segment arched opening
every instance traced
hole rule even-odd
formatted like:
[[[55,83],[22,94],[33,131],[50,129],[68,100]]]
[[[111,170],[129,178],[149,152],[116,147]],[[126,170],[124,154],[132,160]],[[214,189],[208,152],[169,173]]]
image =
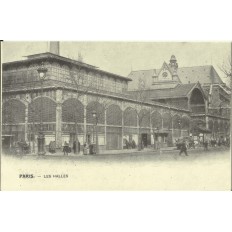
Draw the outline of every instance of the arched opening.
[[[122,143],[122,112],[119,106],[117,105],[111,105],[107,108],[106,115],[106,120],[107,124],[106,133],[107,134],[106,139],[106,148],[109,150],[121,149]]]
[[[154,144],[155,148],[163,147],[163,145],[165,141],[166,134],[163,134],[162,131],[162,116],[158,111],[154,111],[151,115],[151,122]]]
[[[139,113],[140,126],[143,127],[149,127],[150,125],[150,115],[148,110],[144,109],[142,109]]]
[[[171,129],[172,125],[172,118],[170,113],[164,113],[162,117],[163,117],[163,128],[165,129],[169,129],[167,130]]]
[[[223,123],[224,125],[223,121],[220,121],[219,125],[220,129],[220,132],[221,134],[224,133],[224,127]]]
[[[25,123],[25,105],[20,101],[16,99],[11,99],[3,104],[2,109],[2,120],[3,124],[5,123],[12,124],[21,123]]]
[[[117,125],[121,126],[122,124],[122,112],[119,106],[115,105],[110,105],[107,109],[106,113],[106,117],[107,125]]]
[[[214,132],[217,133],[218,133],[220,128],[219,129],[219,125],[218,121],[214,121]]]
[[[139,119],[140,135],[140,140],[141,144],[139,144],[143,146],[144,147],[148,147],[146,146],[151,145],[151,136],[150,129],[146,129],[149,128],[150,128],[150,113],[148,110],[144,109],[141,109],[139,113]]]
[[[172,117],[170,113],[168,112],[167,112],[162,115],[163,121],[163,126],[164,130],[167,132],[167,139],[166,137],[167,146],[173,146],[172,135],[172,130],[171,132],[172,124]]]
[[[177,114],[173,116],[173,137],[175,138],[179,138],[181,135],[181,122],[182,124],[181,117]]]
[[[190,106],[192,113],[205,113],[205,104],[204,97],[201,91],[197,88],[196,88],[192,91],[190,99]]]
[[[25,140],[25,105],[20,101],[16,99],[10,99],[10,100],[2,104],[2,139],[3,137],[2,143],[3,149],[7,149],[11,147],[15,141]]]
[[[98,102],[94,101],[93,101],[89,103],[86,108],[86,118],[87,124],[90,124],[85,128],[87,128],[86,132],[87,136],[86,140],[88,144],[95,143],[97,143],[97,138],[98,140],[99,149],[101,149],[101,146],[105,146],[106,142],[105,133],[105,125],[104,127],[105,121],[105,110],[104,105]],[[96,117],[93,116],[93,112],[96,112]]]
[[[80,123],[84,123],[84,107],[82,103],[79,100],[75,99],[71,98],[73,99],[69,99],[63,102],[62,107],[62,121],[65,122],[71,122],[76,123],[74,122]]]
[[[131,108],[133,107],[130,107],[126,108],[123,114],[124,124],[124,126],[129,126],[136,127],[137,125],[137,115],[135,109]]]
[[[97,115],[98,124],[104,124],[105,122],[105,110],[103,105],[98,102],[92,101],[94,102],[90,102],[87,106],[86,109],[87,123],[91,124],[95,124],[96,122],[96,118],[93,117],[93,111],[95,111]]]
[[[62,105],[62,128],[63,134],[66,134],[66,136],[70,136],[66,139],[72,144],[73,144],[75,140],[77,143],[77,139],[82,145],[83,143],[83,127],[84,126],[80,125],[84,123],[84,106],[78,99],[72,98],[65,100]],[[62,140],[66,140],[65,138]],[[62,136],[65,137],[65,135]]]
[[[29,142],[32,142],[34,147],[37,141],[36,137],[41,129],[41,124],[40,126],[41,119],[42,117],[42,131],[44,132],[45,136],[45,145],[49,145],[50,141],[55,141],[56,119],[56,102],[55,102],[51,99],[47,97],[38,97],[33,100],[29,105],[28,112],[28,132]]]
[[[185,116],[184,115],[181,119],[181,128],[183,131],[182,136],[188,136],[189,135],[190,125],[190,121],[189,117]]]
[[[214,131],[213,125],[213,121],[211,120],[209,120],[208,124],[209,130],[213,133],[214,132],[213,129]]]
[[[225,134],[228,136],[230,132],[230,129],[229,131],[230,127],[230,124],[227,122],[225,122],[224,125]]]
[[[152,113],[151,118],[152,128],[155,129],[162,129],[162,115],[157,111],[156,111]]]
[[[181,117],[180,116],[176,114],[176,115],[173,116],[173,129],[181,129]]]
[[[137,114],[136,110],[131,107],[127,107],[124,111],[123,114],[124,130],[123,144],[123,148],[126,149],[131,148],[135,148],[138,144],[138,140],[137,121]],[[132,145],[133,143],[133,147]]]
[[[47,97],[42,97],[42,107],[41,104],[41,97],[38,97],[29,104],[28,113],[28,120],[30,123],[34,122],[39,123],[42,116],[42,119],[43,123],[50,122],[56,122],[56,104],[54,101]]]

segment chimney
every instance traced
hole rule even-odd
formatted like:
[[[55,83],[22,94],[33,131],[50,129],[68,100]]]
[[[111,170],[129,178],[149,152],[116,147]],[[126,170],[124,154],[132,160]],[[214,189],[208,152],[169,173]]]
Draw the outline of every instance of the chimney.
[[[50,45],[49,48],[49,52],[57,55],[60,55],[60,45],[58,41],[52,41],[48,44]]]

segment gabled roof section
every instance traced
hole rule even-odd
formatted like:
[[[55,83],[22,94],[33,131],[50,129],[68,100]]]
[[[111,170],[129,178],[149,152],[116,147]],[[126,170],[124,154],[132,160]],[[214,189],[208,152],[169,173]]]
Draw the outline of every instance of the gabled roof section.
[[[129,83],[129,89],[134,90],[138,89],[138,86],[139,80],[143,79],[146,84],[147,87],[151,86],[153,81],[152,78],[153,76],[157,76],[159,71],[160,70],[155,69],[151,69],[149,70],[145,70],[131,71],[129,75],[127,76],[133,81]]]
[[[158,73],[158,77],[160,73],[164,68],[167,69],[173,76],[173,74],[172,70],[168,64],[164,61],[164,62],[161,68]]]
[[[180,84],[175,87],[176,88],[158,89],[148,89],[144,90],[144,94],[145,94],[147,99],[152,100],[166,99],[175,98],[187,98],[195,88],[200,88],[200,89],[204,96],[205,96],[203,91],[199,83],[193,83],[191,84]],[[128,93],[132,95],[132,96],[137,94],[136,93],[140,91],[136,90],[132,91],[128,91]]]
[[[188,94],[196,87],[198,83],[194,83],[190,84],[180,84],[178,85],[174,88],[167,89],[163,89],[151,90],[150,95],[151,99],[162,99],[175,98],[179,98],[188,97]]]
[[[133,80],[141,78],[148,80],[148,79],[152,79],[152,76],[157,76],[159,72],[159,70],[155,69],[151,69],[149,70],[143,70],[131,71],[129,75],[128,74],[128,78],[131,78]],[[152,80],[151,81],[152,83]]]
[[[209,83],[216,84],[214,83],[223,84],[222,80],[221,79],[216,71],[212,65],[206,65],[204,66],[200,66],[186,67],[182,67],[178,68],[177,73],[181,82],[184,84],[191,83],[197,83],[198,81],[202,84]]]
[[[216,71],[212,65],[206,65],[204,66],[183,67],[178,68],[177,70],[177,74],[181,84],[188,84],[200,82],[202,84],[223,84],[223,82]],[[173,74],[173,70],[170,67],[165,61],[161,69],[155,69],[143,70],[133,71],[127,76],[133,80],[129,85],[129,89],[136,89],[137,84],[136,86],[135,82],[142,77],[146,82],[149,88],[153,83],[152,77],[155,75],[159,75],[164,65],[166,66],[167,65],[169,71]]]

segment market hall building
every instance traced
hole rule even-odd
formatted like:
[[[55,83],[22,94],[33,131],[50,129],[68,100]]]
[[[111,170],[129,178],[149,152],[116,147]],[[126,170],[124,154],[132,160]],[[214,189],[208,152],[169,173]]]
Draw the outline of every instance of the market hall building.
[[[191,128],[202,128],[202,130],[210,130],[217,135],[221,134],[226,135],[229,130],[229,117],[225,114],[216,114],[217,107],[212,108],[215,114],[210,114],[210,99],[215,98],[212,94],[215,86],[207,85],[205,89],[200,83],[189,83],[181,86],[178,82],[180,77],[171,69],[170,65],[164,64],[161,70],[151,74],[152,83],[162,87],[162,91],[157,95],[158,87],[154,91],[142,89],[143,92],[149,92],[149,97],[144,101],[134,98],[131,88],[136,81],[134,79],[135,73],[133,72],[127,77],[122,76],[104,71],[94,66],[58,55],[60,50],[56,48],[49,52],[27,56],[27,59],[3,64],[3,74],[2,129],[3,146],[11,146],[18,141],[25,141],[36,147],[41,117],[43,124],[43,131],[45,135],[45,143],[47,147],[51,141],[55,141],[57,149],[61,149],[65,141],[71,143],[78,138],[82,146],[84,142],[95,143],[97,132],[100,150],[110,150],[123,149],[126,141],[133,141],[138,145],[140,135],[144,146],[153,145],[157,140],[161,141],[162,146],[172,146],[177,137],[190,135]],[[47,70],[46,76],[43,82],[43,89],[41,98],[41,83],[37,70],[42,64]],[[230,90],[226,94],[221,84],[216,83],[216,89],[223,92],[226,100]],[[203,125],[192,126],[192,119],[202,120]],[[165,89],[169,84],[173,90],[172,96],[164,96],[169,91]],[[97,119],[93,117],[93,110],[97,115]],[[166,74],[170,78],[167,83]],[[221,110],[227,109],[225,105]]]
[[[146,86],[145,90],[147,97],[150,101],[164,104],[168,106],[174,106],[180,109],[189,109],[189,114],[188,118],[192,119],[190,125],[188,121],[189,120],[181,118],[181,114],[174,115],[170,120],[174,121],[179,121],[179,125],[175,124],[176,127],[186,128],[185,133],[175,135],[175,137],[193,135],[197,136],[207,134],[207,137],[217,139],[230,136],[230,104],[231,90],[221,79],[212,65],[185,67],[178,67],[177,59],[173,54],[170,59],[169,64],[163,61],[163,65],[158,69],[132,71],[128,76],[132,81],[129,85],[129,92],[136,93],[141,82]],[[157,117],[164,120],[164,116],[160,113]]]

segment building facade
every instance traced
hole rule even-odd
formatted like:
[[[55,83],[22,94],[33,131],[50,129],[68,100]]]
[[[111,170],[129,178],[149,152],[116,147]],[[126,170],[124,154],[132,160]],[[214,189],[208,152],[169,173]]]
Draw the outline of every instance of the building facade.
[[[180,84],[180,79],[177,73],[177,67],[165,64],[159,71],[146,73],[147,77],[151,77],[154,89],[141,88],[131,91],[131,87],[136,81],[134,77],[136,76],[146,82],[145,74],[132,73],[126,77],[107,72],[88,64],[63,57],[57,54],[48,52],[29,56],[27,59],[3,64],[3,75],[2,128],[3,146],[11,146],[18,141],[27,141],[35,151],[37,147],[37,139],[40,127],[40,123],[42,119],[46,147],[51,141],[55,141],[57,149],[61,149],[65,141],[72,144],[74,140],[79,140],[81,145],[85,143],[95,143],[97,135],[100,150],[113,150],[126,148],[126,142],[134,141],[137,146],[142,143],[145,147],[155,145],[158,141],[164,146],[173,146],[174,141],[181,136],[187,136],[200,126],[202,130],[210,130],[213,136],[225,135],[229,134],[229,120],[226,103],[222,106],[221,101],[227,101],[230,90],[225,91],[220,83],[202,85],[198,83],[192,83]],[[41,82],[37,70],[42,64],[47,70],[45,79]],[[145,97],[136,98],[134,93],[139,93]],[[211,92],[218,88],[218,97]],[[221,99],[219,105],[215,103],[214,98]],[[94,111],[98,117],[92,116]]]
[[[168,65],[165,61],[160,69],[143,70],[133,71],[127,76],[132,79],[128,88],[131,93],[138,91],[139,83],[143,82],[146,87],[147,96],[149,100],[171,106],[188,109],[190,113],[189,115],[191,119],[190,133],[199,134],[201,131],[211,135],[209,136],[217,139],[222,136],[225,137],[229,136],[230,132],[230,102],[231,90],[222,81],[213,66],[209,65],[207,66],[179,67],[175,56],[172,55]]]
[[[45,142],[47,146],[51,141],[55,141],[57,148],[61,148],[65,140],[71,143],[77,138],[80,142],[82,146],[84,142],[95,142],[96,129],[99,137],[99,144],[101,149],[123,149],[124,140],[133,141],[138,145],[138,138],[140,134],[146,147],[153,143],[154,128],[164,129],[175,132],[176,129],[170,125],[158,118],[160,114],[167,115],[163,118],[170,117],[176,114],[189,118],[189,111],[185,109],[180,109],[176,107],[168,107],[162,104],[149,101],[141,104],[136,100],[127,92],[128,83],[132,79],[103,71],[93,66],[89,65],[50,53],[45,53],[30,56],[25,60],[12,62],[3,64],[3,112],[2,135],[7,139],[9,137],[12,143],[23,140],[28,142],[33,146],[37,147],[37,139],[41,116],[43,123],[43,130],[45,134]],[[41,82],[37,70],[41,63],[47,68],[46,77],[43,82],[43,90],[41,94]],[[96,120],[92,114],[93,110],[97,112],[98,121],[96,127]],[[43,103],[41,107],[41,99]]]

